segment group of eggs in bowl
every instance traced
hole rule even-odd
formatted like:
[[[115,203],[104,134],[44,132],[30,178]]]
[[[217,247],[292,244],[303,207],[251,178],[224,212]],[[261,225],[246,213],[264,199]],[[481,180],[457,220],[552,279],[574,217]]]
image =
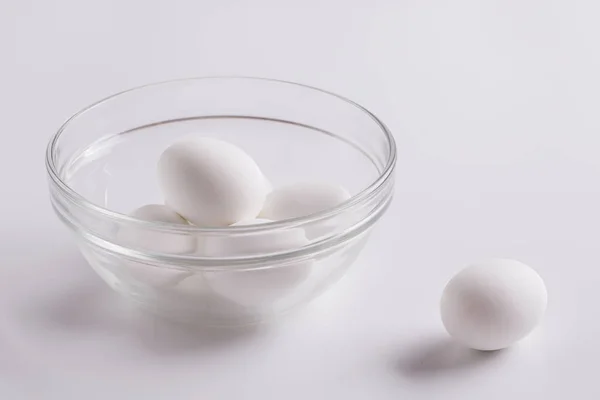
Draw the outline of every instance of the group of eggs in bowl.
[[[395,148],[392,136],[379,120],[357,104],[325,91],[291,83],[252,78],[210,78],[173,81],[134,89],[101,101],[72,117],[50,141],[47,158],[52,203],[59,217],[74,232],[81,251],[94,269],[112,288],[150,310],[183,321],[204,324],[233,325],[257,322],[305,304],[342,277],[362,248],[374,223],[383,215],[392,198]],[[191,168],[179,164],[180,158],[167,156],[179,145],[179,155],[190,151],[193,142],[220,143],[243,151],[223,165],[237,164],[247,151],[268,179],[254,180],[249,162],[222,177],[227,182],[249,183],[260,192],[253,202],[251,191],[227,191],[228,185],[198,186],[192,175],[178,182]],[[279,192],[292,205],[296,196],[323,188],[339,188],[328,205],[299,214],[282,212],[270,199]],[[176,196],[173,186],[195,190],[207,207],[197,207],[194,201]],[[219,209],[230,209],[254,203],[236,215],[219,214]],[[300,185],[296,182],[328,182]]]

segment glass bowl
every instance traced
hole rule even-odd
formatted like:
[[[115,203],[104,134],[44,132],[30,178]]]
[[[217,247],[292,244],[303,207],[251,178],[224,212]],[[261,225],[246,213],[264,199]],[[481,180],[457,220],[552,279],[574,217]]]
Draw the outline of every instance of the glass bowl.
[[[322,90],[294,83],[267,79],[239,77],[213,77],[185,79],[152,84],[125,91],[95,103],[71,117],[50,140],[46,157],[51,202],[58,217],[72,231],[81,251],[94,270],[113,289],[147,309],[178,321],[209,325],[240,325],[257,323],[307,303],[340,279],[359,254],[372,227],[385,212],[393,196],[396,153],[394,139],[383,123],[367,110],[352,101]],[[343,185],[353,194],[349,200],[332,209],[304,217],[264,224],[219,228],[209,228],[144,221],[127,215],[141,205],[164,202],[156,180],[156,164],[162,151],[177,139],[192,133],[223,139],[239,146],[254,158],[273,187],[296,182],[328,182]],[[199,249],[210,240],[226,245],[236,242],[291,237],[303,231],[308,239],[300,245],[282,250],[249,248],[230,257],[209,257]],[[160,242],[176,240],[182,245],[145,248],[142,241],[126,240],[132,236],[149,235]]]

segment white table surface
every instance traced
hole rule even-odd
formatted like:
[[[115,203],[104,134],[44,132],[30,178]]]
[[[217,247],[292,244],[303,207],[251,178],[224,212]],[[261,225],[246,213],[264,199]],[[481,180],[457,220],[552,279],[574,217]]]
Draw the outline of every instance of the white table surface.
[[[600,245],[600,3],[594,0],[318,1],[235,1],[5,0],[0,3],[0,111],[3,144],[0,148],[0,177],[4,187],[0,213],[0,399],[42,398],[191,399],[428,399],[599,399],[597,359],[600,355]],[[86,266],[65,229],[52,214],[47,195],[43,152],[49,137],[70,114],[99,98],[143,83],[179,77],[234,74],[264,76],[303,82],[340,93],[368,107],[390,126],[399,144],[397,197],[354,268],[341,282],[303,311],[257,333],[228,340],[188,332],[128,309]],[[439,320],[438,301],[445,282],[466,263],[491,257],[512,257],[530,264],[545,278],[549,292],[549,306],[544,323],[532,336],[511,350],[487,355],[464,351],[450,342]]]

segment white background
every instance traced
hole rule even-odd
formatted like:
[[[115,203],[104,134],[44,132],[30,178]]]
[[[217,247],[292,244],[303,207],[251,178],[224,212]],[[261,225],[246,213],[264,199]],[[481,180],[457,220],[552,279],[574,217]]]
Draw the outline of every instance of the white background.
[[[3,184],[0,217],[0,398],[283,399],[599,399],[598,381],[600,281],[600,159],[600,3],[594,0],[318,1],[151,1],[1,0],[0,5],[0,178]],[[366,106],[387,123],[398,141],[397,197],[353,270],[333,289],[301,312],[255,334],[223,340],[186,332],[127,309],[83,262],[66,231],[51,212],[47,198],[44,163],[45,143],[66,117],[99,98],[138,84],[179,77],[234,74],[264,76],[298,81],[340,93]],[[464,351],[449,341],[438,318],[438,299],[447,280],[466,263],[491,257],[515,257],[535,267],[547,282],[550,304],[543,326],[520,345],[508,351],[485,355]]]

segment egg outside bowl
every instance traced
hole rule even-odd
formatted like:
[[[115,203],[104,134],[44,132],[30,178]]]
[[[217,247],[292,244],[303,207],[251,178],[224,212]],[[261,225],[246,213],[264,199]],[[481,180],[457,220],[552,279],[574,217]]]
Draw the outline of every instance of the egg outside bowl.
[[[240,325],[258,323],[307,303],[340,279],[364,246],[371,229],[386,211],[393,194],[396,153],[394,139],[383,123],[360,105],[329,92],[295,83],[267,79],[239,77],[214,77],[176,80],[138,87],[101,100],[71,117],[50,140],[46,157],[51,202],[58,217],[72,232],[81,251],[94,270],[114,290],[149,310],[179,321],[208,325]],[[163,150],[175,140],[192,133],[223,139],[239,146],[254,158],[274,187],[296,182],[329,182],[345,186],[353,195],[349,200],[332,209],[304,217],[262,224],[208,229],[193,226],[143,221],[127,215],[134,209],[145,204],[163,202],[156,180],[156,163]],[[130,238],[139,236],[170,244],[153,248]],[[236,248],[233,253],[213,249]]]

